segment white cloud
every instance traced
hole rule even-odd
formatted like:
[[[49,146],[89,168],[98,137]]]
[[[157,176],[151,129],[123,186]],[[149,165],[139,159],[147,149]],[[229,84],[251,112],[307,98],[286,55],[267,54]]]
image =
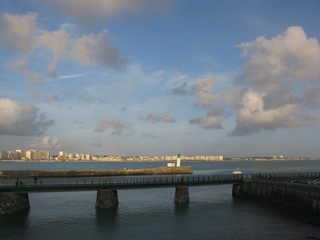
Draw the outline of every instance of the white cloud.
[[[96,132],[104,132],[109,128],[113,129],[112,130],[111,134],[114,135],[121,135],[122,133],[125,129],[130,130],[131,130],[132,127],[120,121],[120,119],[116,118],[111,118],[113,119],[109,119],[101,120],[94,130]]]
[[[319,81],[320,74],[320,70],[319,66],[320,62],[320,48],[318,40],[315,38],[307,38],[307,37],[302,27],[293,26],[288,28],[284,33],[269,40],[264,37],[260,37],[252,42],[243,43],[237,46],[243,49],[245,57],[249,57],[249,59],[243,73],[238,79],[238,83],[248,85],[257,90],[273,91],[282,88],[289,87],[294,82],[301,80],[305,80],[309,82],[315,81]]]
[[[69,34],[67,30],[61,30],[49,32],[41,29],[41,33],[37,38],[37,48],[43,49],[44,51],[48,51],[53,54],[52,60],[48,66],[48,76],[51,78],[55,78],[57,77],[56,70],[59,63],[63,60],[65,60],[69,58],[68,53],[69,49],[69,45],[73,42],[70,38]]]
[[[5,48],[15,50],[18,54],[22,53],[22,57],[18,60],[11,62],[10,66],[28,78],[32,78],[32,82],[28,85],[33,86],[41,84],[48,80],[37,70],[28,68],[29,62],[35,54],[41,53],[52,57],[47,67],[47,76],[52,79],[57,78],[57,69],[60,63],[64,61],[73,61],[85,65],[101,64],[105,66],[118,69],[125,65],[127,61],[126,57],[122,56],[120,52],[108,42],[107,35],[108,31],[104,29],[97,34],[83,35],[77,38],[72,38],[66,28],[55,31],[48,31],[37,26],[37,14],[31,13],[24,15],[15,15],[6,13],[0,16],[0,26],[3,31],[0,36],[0,44]]]
[[[197,125],[202,128],[207,129],[222,129],[221,116],[224,115],[227,110],[226,103],[232,99],[232,98],[229,99],[228,91],[222,90],[217,90],[219,83],[219,79],[215,77],[210,77],[206,79],[197,79],[196,82],[192,88],[193,95],[197,97],[197,105],[207,110],[206,116],[202,117],[193,118],[189,120],[189,123]]]
[[[320,122],[320,116],[309,112],[310,109],[319,109],[320,104],[319,93],[318,94],[320,79],[320,46],[316,38],[307,38],[307,37],[302,27],[289,27],[284,33],[269,40],[264,37],[259,37],[255,41],[241,44],[238,46],[243,48],[245,56],[249,58],[243,73],[235,80],[239,86],[244,88],[241,95],[236,128],[233,130],[232,135],[243,135],[264,130],[274,130],[280,128],[295,128],[312,126]]]
[[[248,91],[244,96],[242,100],[242,107],[239,112],[238,118],[238,122],[247,124],[252,125],[257,128],[265,129],[270,130],[274,130],[278,128],[289,128],[306,126],[311,125],[313,121],[320,120],[320,118],[315,116],[297,113],[298,107],[294,104],[286,104],[282,106],[272,109],[266,110],[264,106],[263,94],[260,94],[256,92],[252,92]]]
[[[196,83],[193,87],[193,91],[194,95],[198,97],[198,104],[203,107],[205,108],[209,108],[215,105],[215,97],[213,94],[214,88],[217,83],[218,83],[218,79],[213,77],[214,78],[204,79],[197,79]]]
[[[10,99],[6,98],[0,98],[0,134],[3,135],[29,136],[41,135],[44,134],[48,127],[54,124],[54,120],[47,120],[44,113],[39,113],[39,109],[34,106],[34,105],[26,103],[20,103]]]
[[[98,62],[104,65],[109,66],[115,68],[121,68],[127,61],[126,57],[121,56],[118,50],[110,45],[107,40],[107,36],[108,32],[107,30],[103,30],[97,35],[92,34],[84,36],[76,40],[73,45],[72,52],[73,58],[78,62],[84,65],[92,64]]]
[[[1,28],[0,41],[1,45],[9,49],[24,52],[28,52],[33,50],[35,43],[35,39],[38,33],[38,28],[36,24],[37,14],[35,13],[29,13],[25,15],[13,15],[8,13],[4,13],[4,14],[0,16],[0,30]]]
[[[236,136],[250,134],[264,130],[275,130],[279,128],[294,128],[314,126],[320,122],[320,115],[311,111],[320,108],[320,67],[320,46],[316,38],[307,38],[302,27],[289,27],[284,33],[269,40],[264,37],[259,37],[254,42],[243,43],[239,45],[248,59],[241,75],[237,76],[233,85],[225,85],[219,77],[208,77],[197,79],[194,84],[182,83],[170,92],[184,96],[192,94],[197,98],[196,105],[206,110],[206,116],[191,118],[188,123],[207,129],[222,129],[222,117],[229,117],[233,113],[237,113],[236,127],[230,134]]]

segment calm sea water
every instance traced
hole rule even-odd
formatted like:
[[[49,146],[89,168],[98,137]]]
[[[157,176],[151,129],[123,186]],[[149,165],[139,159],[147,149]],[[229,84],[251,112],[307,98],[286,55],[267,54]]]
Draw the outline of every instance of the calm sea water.
[[[320,217],[299,211],[295,211],[252,201],[237,199],[231,197],[232,185],[223,185],[221,186],[197,187],[189,187],[190,203],[187,205],[175,205],[173,201],[174,195],[174,188],[136,190],[128,190],[118,191],[119,208],[110,210],[95,210],[95,204],[96,192],[29,193],[31,208],[29,212],[16,214],[11,216],[0,216],[0,239],[12,240],[16,239],[37,240],[66,239],[70,240],[97,239],[220,239],[320,239]],[[215,174],[231,173],[236,167],[249,173],[256,172],[295,171],[320,171],[320,161],[298,161],[222,162],[200,162],[182,163],[182,165],[192,165],[195,174],[217,173]],[[109,163],[103,162],[47,163],[43,162],[37,163],[0,162],[0,169],[53,169],[57,170],[66,169],[74,170],[81,169],[107,169],[140,168],[160,166],[165,166],[165,163]]]

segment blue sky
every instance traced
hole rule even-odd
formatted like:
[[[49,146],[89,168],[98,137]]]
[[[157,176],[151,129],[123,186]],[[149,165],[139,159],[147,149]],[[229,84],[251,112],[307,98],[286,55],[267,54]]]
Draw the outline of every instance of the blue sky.
[[[0,5],[0,82],[0,150],[27,149],[33,148],[50,150],[53,155],[61,150],[73,153],[85,153],[101,155],[151,156],[180,154],[184,155],[267,156],[279,155],[302,157],[320,157],[319,145],[320,99],[320,27],[320,2],[316,0],[301,1],[295,0],[270,1],[254,0],[199,1],[183,0],[68,0],[1,0]]]

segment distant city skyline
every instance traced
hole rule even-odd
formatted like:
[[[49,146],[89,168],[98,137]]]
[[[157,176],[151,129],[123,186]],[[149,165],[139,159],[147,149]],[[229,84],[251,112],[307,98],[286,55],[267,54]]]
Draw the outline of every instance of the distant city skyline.
[[[297,0],[253,0],[199,1],[185,0],[116,0],[112,1],[96,0],[89,1],[81,0],[2,0],[0,8],[0,84],[0,151],[7,149],[42,149],[56,155],[60,151],[98,155],[137,156],[168,156],[180,153],[186,156],[221,156],[230,157],[263,156],[275,156],[320,158],[319,142],[320,138],[320,27],[320,2],[316,0],[301,1]]]
[[[175,155],[148,156],[128,156],[106,155],[98,156],[100,155],[95,155],[79,153],[70,153],[62,151],[55,155],[50,154],[49,151],[43,150],[34,149],[28,150],[22,150],[20,149],[18,150],[0,151],[0,160],[6,160],[10,161],[12,160],[35,161],[100,161],[151,161],[149,162],[158,161],[177,161],[177,166],[180,166],[180,159],[183,161],[213,161],[236,160],[301,160],[305,160],[310,158],[295,157],[275,156],[255,156],[237,157],[237,156],[225,158],[224,156],[207,155],[187,156],[179,154]],[[318,161],[318,158],[313,159]]]

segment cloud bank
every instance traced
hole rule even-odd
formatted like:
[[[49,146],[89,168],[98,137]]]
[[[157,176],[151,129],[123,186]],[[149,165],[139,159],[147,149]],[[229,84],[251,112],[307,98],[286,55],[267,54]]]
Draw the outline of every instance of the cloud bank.
[[[6,98],[0,98],[0,134],[3,135],[28,136],[32,136],[43,135],[49,126],[54,124],[54,120],[47,120],[45,113],[40,113],[38,108],[31,104],[27,103],[22,103]]]
[[[273,131],[280,128],[294,128],[314,126],[320,122],[320,117],[315,110],[319,110],[320,104],[320,46],[317,38],[308,38],[302,27],[294,26],[288,28],[285,32],[273,38],[258,37],[255,41],[242,43],[237,46],[243,49],[243,56],[246,60],[242,73],[235,77],[232,87],[226,88],[220,78],[214,77],[197,79],[194,85],[190,86],[184,83],[173,89],[171,93],[183,96],[194,96],[196,100],[196,105],[206,111],[206,115],[190,119],[189,123],[205,129],[223,129],[222,119],[236,115],[236,127],[230,132],[230,136],[241,136],[255,133],[265,130]]]
[[[319,99],[320,67],[320,45],[316,38],[307,38],[307,37],[302,27],[294,26],[287,29],[284,33],[269,40],[264,37],[259,37],[254,42],[243,43],[237,46],[243,49],[244,57],[248,58],[246,65],[241,75],[236,79],[235,83],[239,86],[243,86],[243,93],[240,97],[240,104],[238,108],[237,125],[231,134],[235,136],[243,135],[264,130],[275,130],[279,128],[292,128],[312,126],[320,122],[320,116],[314,113],[310,113],[310,109],[319,109],[320,103]]]

